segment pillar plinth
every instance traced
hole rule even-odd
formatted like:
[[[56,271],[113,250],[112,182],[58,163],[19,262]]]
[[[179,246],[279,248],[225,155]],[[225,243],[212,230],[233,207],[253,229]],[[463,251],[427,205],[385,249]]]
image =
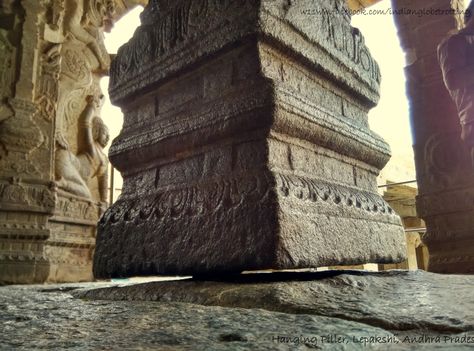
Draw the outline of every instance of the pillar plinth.
[[[402,261],[405,255],[405,241],[400,219],[377,193],[376,175],[389,159],[389,149],[386,143],[368,128],[367,113],[377,103],[380,78],[378,67],[364,44],[363,36],[350,25],[350,19],[341,11],[345,1],[296,1],[291,4],[275,1],[159,1],[150,1],[142,16],[142,24],[129,43],[122,47],[111,66],[110,99],[124,110],[124,129],[114,141],[109,154],[112,163],[124,176],[123,194],[107,211],[99,223],[93,273],[98,277],[157,274],[207,274],[271,268],[286,269],[375,262],[384,263]]]

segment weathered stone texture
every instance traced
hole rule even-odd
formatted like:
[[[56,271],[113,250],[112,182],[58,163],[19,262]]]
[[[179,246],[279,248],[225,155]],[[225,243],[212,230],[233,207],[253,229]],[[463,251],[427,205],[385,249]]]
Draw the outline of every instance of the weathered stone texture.
[[[413,125],[415,159],[419,192],[417,199],[417,213],[426,222],[427,232],[423,239],[428,247],[430,255],[429,270],[434,272],[453,273],[474,273],[474,264],[473,179],[474,175],[468,147],[461,141],[461,130],[457,110],[444,84],[437,56],[437,46],[451,32],[462,25],[461,17],[463,1],[435,0],[419,2],[403,0],[392,0],[394,8],[416,11],[446,11],[455,10],[453,15],[431,15],[422,16],[400,15],[395,17],[401,43],[406,55],[407,93],[410,99],[410,117]]]
[[[95,276],[102,277],[165,273],[191,274],[269,268],[293,268],[403,260],[405,255],[404,238],[399,219],[377,193],[375,178],[390,156],[385,142],[367,128],[367,111],[377,103],[380,73],[359,32],[350,26],[350,18],[342,14],[343,1],[314,2],[301,0],[288,4],[272,1],[152,1],[142,15],[142,23],[129,43],[123,46],[112,63],[110,90],[112,101],[124,110],[124,129],[111,145],[110,160],[124,177],[124,189],[120,198],[101,219],[94,265]],[[322,16],[309,16],[306,10],[316,7],[326,10]]]
[[[0,4],[0,268],[0,282],[21,283],[51,281],[79,281],[92,279],[92,253],[94,248],[96,225],[106,206],[107,174],[107,157],[102,150],[108,139],[108,132],[100,117],[100,96],[99,79],[108,72],[110,60],[103,42],[103,31],[126,10],[124,2],[107,0],[47,0],[43,1],[7,0]]]
[[[293,272],[246,274],[240,276],[216,277],[213,281],[187,280],[148,283],[73,292],[74,296],[86,299],[174,302],[181,302],[211,306],[254,308],[259,308],[286,313],[311,314],[340,318],[379,327],[394,333],[401,334],[409,332],[444,333],[456,334],[474,332],[474,305],[470,298],[473,278],[469,276],[446,276],[420,271],[409,271],[393,270],[384,272],[337,271],[297,273]],[[456,291],[456,296],[452,297],[452,291]]]
[[[55,349],[82,350],[87,349],[130,350],[360,350],[471,350],[474,339],[474,308],[472,298],[473,276],[440,275],[423,272],[385,272],[381,274],[332,271],[307,274],[286,273],[249,275],[218,281],[174,281],[140,284],[125,282],[0,287],[0,321],[2,328],[0,335],[0,350],[20,349],[24,350]],[[111,284],[120,285],[113,288],[97,289]],[[337,337],[346,338],[343,343],[335,343]],[[393,340],[384,342],[376,337],[385,337]],[[315,338],[316,343],[298,338]],[[292,338],[278,342],[278,337]]]
[[[210,307],[179,303],[116,302],[92,301],[73,299],[68,291],[79,287],[58,285],[49,287],[0,287],[0,322],[2,326],[0,337],[0,350],[21,349],[25,350],[54,349],[82,350],[87,349],[134,350],[293,350],[335,349],[344,350],[385,350],[387,345],[354,342],[370,335],[375,335],[395,338],[391,332],[364,324],[325,316],[279,313],[257,309]],[[328,339],[323,345],[320,338],[335,334],[349,341],[341,345],[331,344]],[[299,342],[277,342],[278,336],[303,337],[310,339]],[[392,350],[416,349],[392,344]]]

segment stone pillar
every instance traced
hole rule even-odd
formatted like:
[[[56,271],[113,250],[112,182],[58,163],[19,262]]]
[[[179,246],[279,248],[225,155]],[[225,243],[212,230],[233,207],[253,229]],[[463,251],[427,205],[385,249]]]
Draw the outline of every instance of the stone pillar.
[[[419,192],[417,199],[417,212],[426,223],[427,232],[423,238],[430,252],[429,271],[444,273],[474,273],[474,176],[469,157],[469,151],[460,138],[460,125],[456,109],[444,84],[437,57],[437,46],[449,31],[455,30],[461,23],[462,1],[442,0],[413,1],[408,0],[391,0],[395,9],[406,13],[395,17],[401,43],[406,55],[407,92],[410,100],[410,116],[413,128],[415,159]],[[425,11],[423,16],[407,15],[408,11]],[[447,12],[454,9],[459,15]]]
[[[378,101],[380,73],[358,30],[350,26],[350,18],[344,11],[345,1],[224,1],[196,0],[172,1],[159,0],[150,2],[142,15],[142,23],[129,43],[122,47],[111,66],[110,99],[124,110],[124,124],[121,134],[114,140],[109,155],[112,163],[124,176],[123,194],[100,220],[94,264],[95,277],[159,274],[207,274],[262,269],[286,269],[372,262],[386,263],[405,259],[405,241],[400,219],[377,193],[376,176],[389,158],[388,145],[368,128],[367,113]]]
[[[100,118],[100,77],[107,73],[110,59],[103,44],[103,30],[117,14],[114,10],[124,10],[111,0],[47,0],[41,1],[19,0],[5,0],[0,4],[0,45],[1,49],[0,68],[0,283],[28,283],[50,281],[79,281],[92,279],[92,258],[95,241],[96,224],[106,205],[107,158],[102,149],[107,140],[107,130]]]
[[[416,209],[415,199],[417,195],[417,189],[407,185],[397,184],[399,185],[387,183],[383,197],[392,208],[401,218],[405,230],[407,246],[407,261],[397,264],[391,264],[379,265],[379,270],[402,269],[416,270],[424,268],[423,261],[423,244],[420,237],[424,234],[425,223],[417,216]],[[418,258],[422,259],[418,263]]]

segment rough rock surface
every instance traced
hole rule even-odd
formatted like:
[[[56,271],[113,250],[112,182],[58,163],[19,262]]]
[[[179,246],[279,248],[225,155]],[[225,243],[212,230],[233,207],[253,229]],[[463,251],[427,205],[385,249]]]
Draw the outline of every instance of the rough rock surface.
[[[5,350],[57,350],[62,349],[85,350],[276,350],[304,350],[331,346],[331,343],[321,344],[321,336],[336,335],[352,340],[338,349],[354,350],[364,349],[363,343],[353,343],[353,337],[358,338],[368,335],[393,336],[390,332],[359,323],[328,317],[279,313],[258,309],[251,309],[212,307],[180,303],[85,301],[72,298],[67,289],[59,289],[29,288],[17,287],[0,287],[0,320],[2,332],[0,336],[0,349]],[[275,341],[280,336],[317,338],[315,342],[308,341],[300,345]],[[370,345],[369,349],[383,349],[382,345]]]
[[[452,350],[472,349],[472,345],[453,338],[470,338],[474,343],[472,288],[474,277],[460,276],[440,276],[432,274],[399,272],[376,274],[348,272],[329,272],[322,274],[293,274],[285,278],[285,274],[262,274],[257,277],[250,275],[238,281],[178,281],[114,286],[98,289],[104,283],[22,286],[0,286],[0,350],[40,350],[44,349],[99,350],[307,350],[312,349],[335,350]],[[134,301],[109,301],[113,299]],[[204,306],[204,304],[228,306]]]
[[[128,43],[121,47],[111,65],[110,100],[124,111],[124,124],[120,134],[112,143],[109,153],[111,163],[122,173],[124,180],[122,195],[106,212],[99,223],[94,261],[94,277],[102,278],[163,274],[185,275],[234,273],[247,270],[292,269],[340,265],[402,262],[406,255],[405,239],[400,219],[377,192],[376,176],[391,156],[388,145],[369,128],[367,113],[378,102],[380,78],[379,66],[371,56],[361,33],[350,25],[350,17],[343,14],[344,0],[254,1],[158,0],[149,3],[141,16],[142,24]]]
[[[406,0],[393,0],[392,5],[395,11],[402,9],[406,15],[394,16],[401,46],[410,59],[405,68],[406,85],[410,106],[410,117],[414,142],[413,147],[416,163],[418,188],[417,205],[417,215],[425,221],[427,232],[422,239],[430,253],[430,271],[439,273],[474,274],[474,226],[472,221],[474,208],[474,196],[473,167],[469,146],[462,142],[460,123],[457,109],[446,87],[438,60],[438,44],[440,48],[440,61],[452,66],[461,65],[472,67],[473,60],[462,61],[473,49],[471,41],[460,41],[455,45],[446,45],[440,44],[449,32],[455,34],[457,25],[457,14],[464,10],[465,1],[430,1],[430,11],[450,13],[446,16],[434,16],[428,21],[418,20],[408,14],[427,6],[427,2]],[[468,79],[463,77],[456,88],[457,94],[461,95],[466,86],[471,86]],[[456,72],[455,67],[444,67],[451,72]],[[449,58],[461,58],[445,60],[449,49]],[[466,140],[473,140],[471,136]],[[469,101],[467,97],[463,101]]]
[[[107,206],[107,157],[103,150],[109,138],[108,132],[101,117],[101,90],[99,82],[110,65],[110,57],[104,45],[103,15],[112,24],[126,11],[125,5],[105,8],[96,1],[0,1],[0,82],[0,282],[11,284],[90,281],[92,277],[92,260],[97,222]],[[126,1],[130,9],[140,0]]]
[[[423,331],[455,333],[474,331],[474,302],[472,298],[472,288],[474,284],[474,277],[470,276],[455,275],[447,276],[424,272],[394,271],[372,273],[364,272],[330,271],[309,273],[274,273],[242,276],[219,281],[199,281],[195,280],[168,282],[159,282],[78,292],[76,296],[91,299],[131,300],[148,300],[168,302],[184,302],[196,304],[231,307],[258,308],[288,313],[322,315],[356,321],[394,331]]]

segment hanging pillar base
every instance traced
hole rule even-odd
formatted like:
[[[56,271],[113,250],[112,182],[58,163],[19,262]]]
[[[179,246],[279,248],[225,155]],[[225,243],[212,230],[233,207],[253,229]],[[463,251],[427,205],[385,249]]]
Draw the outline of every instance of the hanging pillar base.
[[[287,269],[337,265],[398,262],[406,259],[405,235],[399,218],[377,193],[376,175],[389,159],[388,145],[368,128],[367,112],[378,100],[379,72],[360,35],[338,9],[346,4],[341,0],[325,2],[299,1],[287,6],[276,2],[213,2],[203,7],[200,1],[158,2],[159,11],[148,5],[142,16],[142,24],[131,41],[122,48],[111,67],[111,99],[125,111],[124,128],[110,150],[111,161],[125,178],[121,198],[108,210],[99,223],[93,274],[98,278],[160,274],[209,274],[265,269]],[[312,16],[304,10],[316,6],[328,16]]]

